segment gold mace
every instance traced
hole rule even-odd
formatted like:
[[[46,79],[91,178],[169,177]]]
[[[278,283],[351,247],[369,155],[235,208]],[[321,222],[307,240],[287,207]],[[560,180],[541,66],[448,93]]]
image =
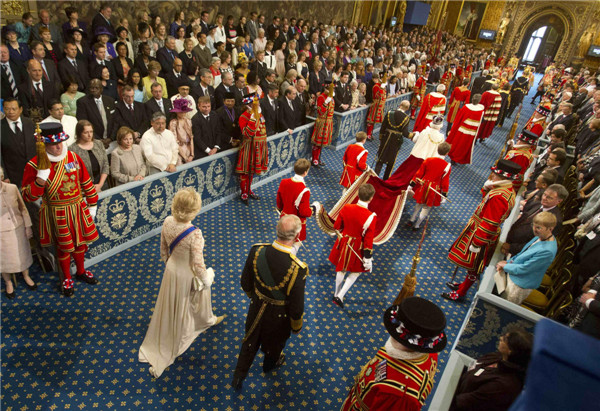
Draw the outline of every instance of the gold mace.
[[[35,137],[36,139],[36,152],[38,160],[37,163],[37,168],[40,170],[45,170],[51,168],[51,163],[48,157],[42,135],[41,134],[41,130],[38,123],[36,123]]]
[[[416,288],[417,281],[416,277],[416,273],[417,267],[420,261],[420,254],[424,239],[428,223],[429,217],[427,217],[418,248],[413,258],[412,265],[410,272],[405,276],[404,281],[402,288],[393,303],[393,305],[398,305],[406,298],[413,296]]]

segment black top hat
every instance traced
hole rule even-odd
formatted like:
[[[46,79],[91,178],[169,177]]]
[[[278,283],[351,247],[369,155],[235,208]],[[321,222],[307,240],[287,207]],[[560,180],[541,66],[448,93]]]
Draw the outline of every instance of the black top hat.
[[[518,164],[514,162],[509,160],[501,159],[496,166],[491,167],[491,171],[505,178],[513,180],[518,178],[521,168]]]
[[[323,82],[324,85],[328,85],[332,83],[334,81],[330,78],[326,78]]]
[[[519,135],[518,139],[526,143],[531,145],[536,144],[537,141],[539,137],[538,135],[528,130],[524,129],[520,135]]]
[[[425,353],[434,353],[442,351],[447,343],[447,338],[444,332],[446,324],[446,319],[442,310],[435,304],[425,299],[418,297],[410,297],[405,299],[398,305],[391,306],[385,311],[384,318],[384,324],[388,332],[394,339],[413,351]]]

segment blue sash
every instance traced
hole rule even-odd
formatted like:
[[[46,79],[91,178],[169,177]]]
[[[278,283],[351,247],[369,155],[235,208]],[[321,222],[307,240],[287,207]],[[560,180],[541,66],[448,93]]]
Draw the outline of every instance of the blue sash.
[[[191,226],[179,234],[173,241],[170,245],[170,256],[173,252],[173,251],[178,244],[188,235],[197,229],[197,227],[193,226]]]

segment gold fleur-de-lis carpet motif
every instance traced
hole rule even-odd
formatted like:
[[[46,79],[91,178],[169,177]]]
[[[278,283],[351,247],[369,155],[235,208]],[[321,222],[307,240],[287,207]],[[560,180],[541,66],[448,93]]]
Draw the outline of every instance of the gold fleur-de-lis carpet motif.
[[[304,327],[299,335],[292,335],[285,350],[288,362],[268,376],[262,374],[262,354],[258,355],[240,393],[235,392],[230,385],[244,331],[244,322],[249,300],[240,287],[240,273],[251,245],[258,242],[269,242],[274,239],[277,214],[274,209],[278,180],[255,189],[261,198],[247,206],[235,199],[198,216],[194,222],[202,231],[206,241],[205,258],[207,266],[213,267],[216,274],[212,292],[215,315],[229,314],[223,323],[206,331],[157,380],[150,376],[147,364],[138,363],[138,351],[147,330],[165,266],[159,259],[159,235],[90,267],[101,283],[93,285],[76,282],[74,297],[66,298],[58,294],[57,273],[42,273],[37,265],[32,266],[32,277],[39,285],[38,291],[28,291],[20,278],[16,299],[9,300],[2,294],[1,331],[1,404],[3,410],[63,410],[67,409],[132,410],[335,410],[339,408],[361,367],[368,362],[388,337],[382,322],[382,315],[401,289],[404,276],[409,272],[421,233],[404,228],[415,203],[409,198],[396,234],[385,244],[374,248],[373,273],[361,276],[347,294],[343,311],[331,303],[336,271],[327,259],[334,241],[318,229],[313,218],[307,222],[307,240],[298,255],[311,269],[306,283]],[[513,120],[507,119],[484,144],[475,144],[474,164],[453,166],[449,196],[452,201],[432,211],[418,269],[416,295],[432,300],[442,308],[447,317],[448,346],[440,355],[438,381],[445,365],[448,354],[468,310],[468,304],[455,304],[439,297],[455,268],[447,259],[447,252],[481,199],[480,189],[490,173],[489,168],[498,157]],[[318,200],[330,209],[341,195],[340,177],[343,151],[324,150],[325,167],[311,169],[306,181],[311,191],[311,201]],[[524,100],[518,131],[524,126],[535,106],[529,104],[536,87]],[[379,141],[366,143],[369,154],[368,163],[373,167]],[[413,144],[406,139],[398,156],[397,166],[407,157]],[[457,279],[464,279],[464,271],[458,271]]]

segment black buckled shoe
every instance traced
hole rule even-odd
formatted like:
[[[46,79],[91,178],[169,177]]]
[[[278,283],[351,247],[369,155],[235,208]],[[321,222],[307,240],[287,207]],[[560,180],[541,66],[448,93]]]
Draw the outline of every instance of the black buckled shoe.
[[[465,297],[459,296],[457,292],[455,291],[453,291],[449,293],[442,293],[441,296],[442,297],[451,301],[458,302],[463,302],[465,299]]]
[[[333,303],[341,308],[344,308],[344,304],[342,300],[339,298],[334,296],[332,299],[332,301]]]
[[[5,296],[9,299],[14,299],[16,296],[16,292],[15,294],[14,288],[12,293],[8,293],[5,289]]]
[[[85,283],[93,285],[98,283],[98,281],[89,270],[87,270],[82,274],[76,274],[75,278],[79,281],[85,282]]]
[[[460,283],[455,283],[450,281],[445,283],[447,287],[451,289],[453,291],[457,291],[459,289],[460,285]]]
[[[62,289],[64,297],[71,297],[74,293],[74,283],[73,279],[69,278],[63,281]]]

